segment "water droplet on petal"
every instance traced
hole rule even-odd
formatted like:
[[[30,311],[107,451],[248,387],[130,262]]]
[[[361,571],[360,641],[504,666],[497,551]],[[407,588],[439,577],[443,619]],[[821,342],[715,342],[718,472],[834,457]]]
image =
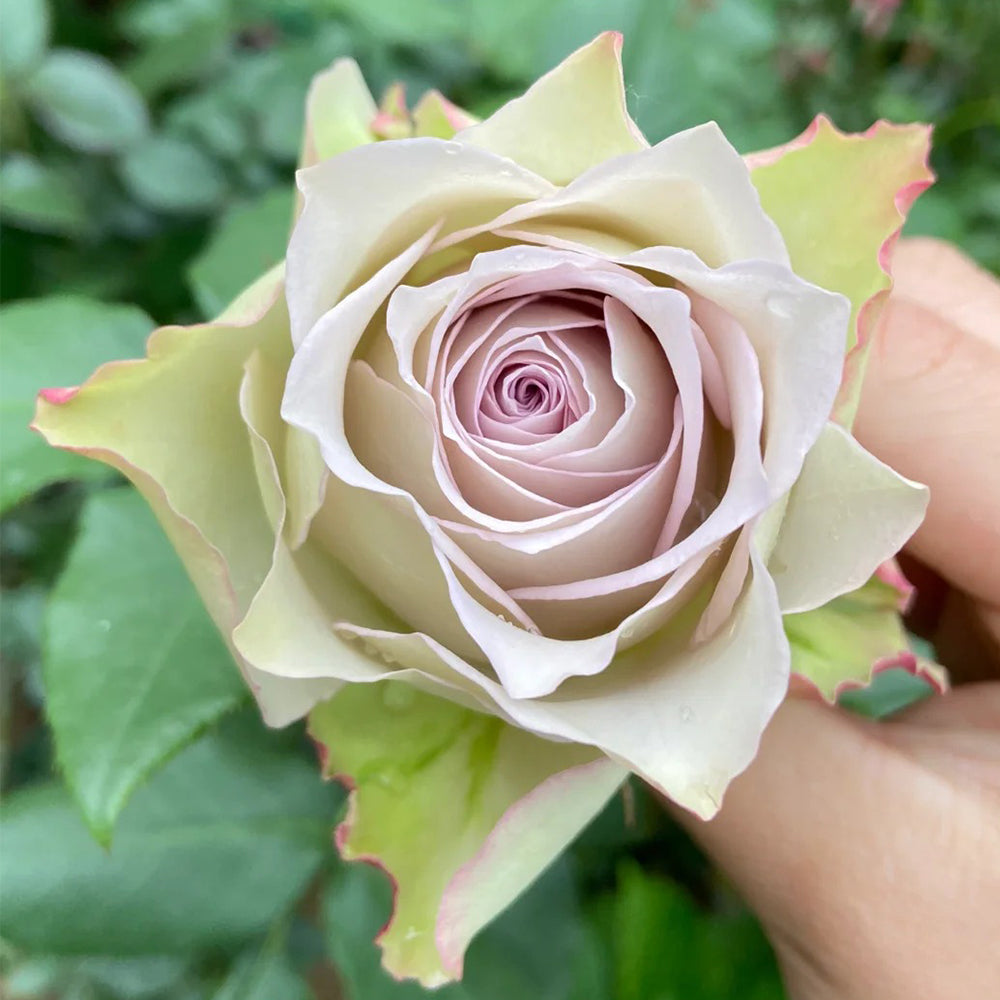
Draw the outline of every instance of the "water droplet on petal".
[[[689,723],[694,720],[694,710],[689,706],[682,706],[680,710],[680,717],[682,722]]]
[[[792,317],[794,313],[794,301],[786,294],[778,292],[772,292],[765,298],[765,303],[770,312],[775,316],[781,319],[788,319]]]
[[[444,153],[451,155],[457,155],[461,150],[461,145],[456,142],[449,141],[444,143]]]
[[[397,682],[384,683],[382,698],[384,707],[388,710],[394,712],[401,712],[409,710],[413,705],[416,699],[416,690],[408,684]]]
[[[406,792],[408,785],[408,781],[405,775],[397,766],[385,762],[374,775],[374,780],[377,785],[386,790],[398,794],[402,794]]]

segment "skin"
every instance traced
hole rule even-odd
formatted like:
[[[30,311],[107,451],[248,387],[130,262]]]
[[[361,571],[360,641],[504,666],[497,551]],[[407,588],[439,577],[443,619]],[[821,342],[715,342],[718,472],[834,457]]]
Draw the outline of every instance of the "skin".
[[[954,689],[881,723],[861,720],[797,692],[787,699],[764,736],[759,758],[732,786],[720,814],[710,823],[679,817],[755,909],[772,939],[792,1000],[929,1000],[1000,996],[1000,284],[949,245],[924,239],[900,243],[894,262],[895,287],[873,347],[855,434],[868,449],[905,475],[931,486],[929,516],[908,547],[914,575],[928,582],[915,612],[952,675]]]

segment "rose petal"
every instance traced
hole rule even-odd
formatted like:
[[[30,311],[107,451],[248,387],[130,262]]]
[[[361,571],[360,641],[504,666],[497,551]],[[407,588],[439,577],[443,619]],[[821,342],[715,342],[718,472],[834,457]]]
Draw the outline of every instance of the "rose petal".
[[[382,268],[434,226],[440,226],[441,234],[489,220],[509,207],[547,194],[552,188],[545,180],[492,153],[467,145],[427,138],[378,143],[357,147],[299,172],[296,178],[306,203],[291,238],[287,255],[288,294],[293,342],[299,347],[317,320],[361,281]]]
[[[331,68],[313,78],[306,100],[306,120],[299,167],[307,167],[355,147],[373,142],[375,138],[370,127],[377,108],[357,63],[353,59],[345,58],[336,61]]]
[[[851,321],[845,349],[850,351],[837,409],[837,420],[850,427],[858,400],[868,342],[889,291],[891,251],[909,209],[916,197],[932,183],[934,176],[927,163],[930,141],[930,127],[920,124],[896,125],[880,121],[862,135],[840,133],[825,116],[819,115],[802,135],[786,146],[750,156],[751,175],[766,210],[783,232],[796,273],[824,288],[844,294],[852,301]]]
[[[400,636],[357,629],[372,645],[402,662],[421,664],[421,669],[452,670],[491,697],[499,713],[536,734],[596,746],[682,806],[706,820],[718,811],[727,784],[753,760],[762,731],[785,694],[789,673],[789,646],[783,632],[775,592],[769,576],[754,554],[752,576],[729,627],[696,649],[686,649],[683,629],[660,631],[656,640],[633,648],[616,659],[614,670],[596,677],[576,679],[549,698],[524,700],[509,697],[499,685],[471,669],[438,643],[421,635]],[[664,706],[672,706],[673,717],[664,714]]]
[[[509,102],[480,124],[459,132],[458,140],[507,156],[555,184],[565,184],[595,165],[611,157],[643,148],[647,143],[627,113],[621,66],[621,34],[606,32],[568,57],[560,65],[534,83],[523,96]]]
[[[768,564],[776,585],[783,613],[806,612],[864,584],[882,562],[896,553],[919,526],[928,502],[928,488],[905,479],[870,454],[837,424],[828,423],[807,457],[801,474],[791,492],[778,538]]]
[[[581,245],[602,256],[612,258],[646,247],[668,246],[688,248],[713,268],[734,261],[757,259],[788,265],[788,256],[780,231],[763,209],[745,164],[714,122],[674,134],[653,147],[600,163],[561,190],[512,208],[491,221],[443,235],[435,246],[446,247],[477,233],[514,231],[521,240]]]
[[[80,452],[107,462],[130,477],[151,505],[182,558],[212,616],[225,636],[242,614],[267,571],[274,536],[259,491],[250,441],[238,406],[244,363],[259,348],[271,362],[283,367],[288,348],[287,320],[279,268],[246,291],[216,322],[187,328],[163,327],[149,339],[147,359],[103,365],[72,397],[58,405],[40,399],[35,424],[51,444]]]

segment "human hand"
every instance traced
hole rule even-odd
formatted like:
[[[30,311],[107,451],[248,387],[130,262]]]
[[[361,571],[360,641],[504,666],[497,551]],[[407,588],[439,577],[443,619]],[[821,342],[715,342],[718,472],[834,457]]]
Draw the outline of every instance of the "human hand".
[[[1000,996],[1000,284],[946,244],[926,239],[900,243],[894,262],[896,285],[873,349],[855,434],[868,449],[905,475],[931,486],[929,515],[907,550],[947,582],[931,616],[932,638],[955,683],[988,679],[927,700],[886,722],[866,721],[808,698],[789,696],[765,734],[758,759],[731,787],[720,815],[707,824],[685,814],[681,821],[730,876],[760,917],[776,949],[790,997],[799,1000],[943,1000]]]

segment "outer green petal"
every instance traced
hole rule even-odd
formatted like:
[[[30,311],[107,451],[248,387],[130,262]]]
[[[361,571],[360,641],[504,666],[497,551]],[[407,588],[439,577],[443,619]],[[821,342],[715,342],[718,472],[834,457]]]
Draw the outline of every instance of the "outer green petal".
[[[928,501],[928,488],[904,478],[869,453],[837,424],[828,423],[807,455],[801,473],[791,492],[768,567],[774,580],[783,614],[808,611],[863,584],[881,563],[895,555],[921,523]]]
[[[570,56],[538,81],[521,97],[510,101],[482,123],[459,133],[458,140],[483,147],[512,159],[555,184],[564,185],[594,166],[614,156],[639,150],[648,145],[627,113],[621,63],[622,36],[615,32],[606,32]]]
[[[218,322],[186,328],[168,327],[155,331],[149,340],[147,359],[106,364],[78,389],[42,390],[34,423],[51,444],[96,458],[124,472],[146,497],[181,556],[216,623],[226,636],[246,609],[269,567],[274,536],[260,494],[250,440],[238,403],[245,362],[256,350],[264,360],[287,353],[288,323],[279,268],[246,291]]]
[[[311,712],[310,732],[326,751],[325,773],[343,778],[352,788],[348,817],[337,831],[337,844],[344,858],[366,860],[383,867],[395,883],[395,915],[379,937],[385,967],[396,977],[414,977],[430,988],[462,975],[462,954],[471,937],[524,889],[603,806],[627,773],[586,747],[544,741],[499,721],[395,682],[350,686]]]
[[[900,125],[879,122],[862,135],[841,134],[824,115],[818,116],[799,138],[784,147],[750,155],[748,162],[764,208],[782,230],[796,273],[822,287],[845,294],[853,303],[845,377],[835,411],[837,421],[849,427],[856,411],[868,342],[891,286],[890,267],[893,246],[913,200],[932,183],[933,175],[927,164],[931,128],[920,124]]]
[[[406,104],[404,83],[397,81],[389,86],[384,93],[376,114],[371,124],[371,129],[378,140],[385,140],[408,138],[413,135],[413,123]]]
[[[376,141],[371,127],[378,110],[357,64],[353,59],[346,58],[336,61],[330,69],[316,76],[312,81],[306,103],[306,123],[300,160],[300,167],[307,167],[352,148]]]
[[[478,119],[448,100],[436,90],[426,92],[416,104],[412,113],[415,135],[450,139],[458,132],[478,123]]]
[[[818,609],[785,617],[784,624],[791,648],[791,667],[793,674],[803,678],[819,691],[826,700],[833,702],[843,691],[869,684],[874,673],[892,667],[902,667],[929,680],[939,689],[943,689],[947,681],[941,668],[918,660],[909,650],[906,634],[899,613],[899,591],[893,586],[873,576],[866,584]]]

